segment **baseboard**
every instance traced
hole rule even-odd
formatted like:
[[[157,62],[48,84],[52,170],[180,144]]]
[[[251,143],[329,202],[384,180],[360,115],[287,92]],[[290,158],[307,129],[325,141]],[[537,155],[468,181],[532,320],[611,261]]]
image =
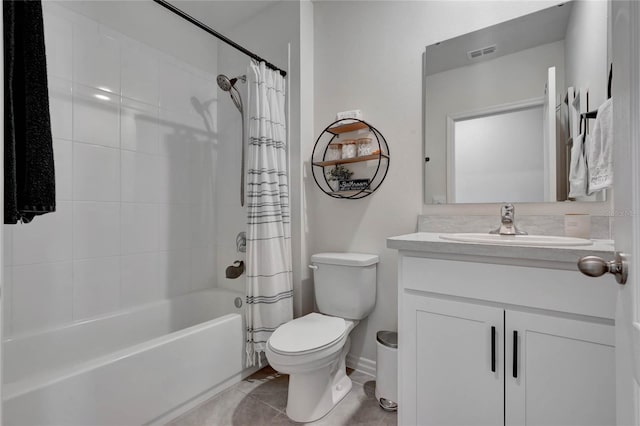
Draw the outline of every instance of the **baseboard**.
[[[369,375],[375,378],[376,374],[376,362],[367,358],[357,357],[349,353],[346,358],[346,363],[347,367],[351,368],[358,371]]]

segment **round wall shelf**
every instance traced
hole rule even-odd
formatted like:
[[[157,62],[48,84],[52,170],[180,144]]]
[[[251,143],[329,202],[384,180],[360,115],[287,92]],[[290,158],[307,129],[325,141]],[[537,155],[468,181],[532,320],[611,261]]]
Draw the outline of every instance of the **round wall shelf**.
[[[374,127],[363,120],[353,119],[342,119],[332,123],[324,129],[317,139],[313,150],[311,162],[312,166],[312,172],[315,182],[322,191],[333,198],[346,199],[360,199],[371,195],[383,183],[388,171],[390,158],[388,145],[383,135]],[[356,139],[370,138],[370,143],[362,149],[357,149]],[[347,155],[342,158],[345,149],[343,145],[355,144],[351,151],[355,150],[357,155]],[[338,159],[334,152],[330,153],[330,144],[333,151],[341,152]]]

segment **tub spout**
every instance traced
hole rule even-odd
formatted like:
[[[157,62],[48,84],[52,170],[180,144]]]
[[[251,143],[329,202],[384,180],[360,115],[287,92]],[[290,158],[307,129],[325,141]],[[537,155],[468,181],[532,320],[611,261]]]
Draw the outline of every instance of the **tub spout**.
[[[225,271],[226,277],[226,278],[231,279],[235,279],[242,275],[245,269],[244,262],[239,260],[236,260],[233,265],[227,267]]]

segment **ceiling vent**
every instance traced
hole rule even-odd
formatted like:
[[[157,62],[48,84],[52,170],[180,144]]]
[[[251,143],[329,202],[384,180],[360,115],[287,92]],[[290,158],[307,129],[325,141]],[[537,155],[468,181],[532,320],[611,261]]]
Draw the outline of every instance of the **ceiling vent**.
[[[481,57],[487,55],[494,53],[496,50],[496,45],[494,44],[495,45],[488,46],[478,49],[472,51],[468,51],[467,54],[469,59],[473,60]]]

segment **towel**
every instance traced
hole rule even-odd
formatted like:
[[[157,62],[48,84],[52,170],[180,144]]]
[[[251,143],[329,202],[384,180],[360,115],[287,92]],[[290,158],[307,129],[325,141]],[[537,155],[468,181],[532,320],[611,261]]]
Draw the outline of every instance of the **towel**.
[[[573,198],[582,197],[587,195],[587,165],[584,151],[585,139],[589,137],[584,133],[574,138],[571,150],[570,157],[569,184],[570,188],[568,197]]]
[[[4,165],[5,169],[4,204],[4,224],[14,224],[18,222],[28,223],[36,216],[55,211],[55,180],[47,82],[42,8],[40,0],[21,0],[17,1],[3,1],[4,63],[5,104],[4,109]]]
[[[613,108],[612,99],[607,99],[598,109],[593,129],[590,143],[586,146],[588,173],[588,195],[609,187],[613,184],[613,151],[612,147],[613,143]]]

